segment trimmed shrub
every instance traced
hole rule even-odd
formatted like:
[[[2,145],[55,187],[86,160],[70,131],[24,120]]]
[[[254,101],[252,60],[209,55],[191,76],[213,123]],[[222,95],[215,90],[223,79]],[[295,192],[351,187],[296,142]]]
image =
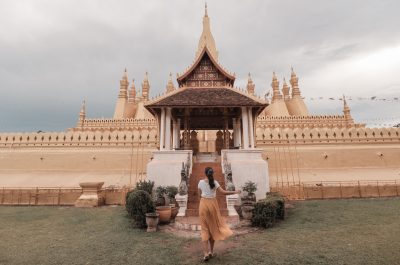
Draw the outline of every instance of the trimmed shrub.
[[[268,199],[276,201],[277,205],[277,216],[275,216],[279,219],[284,220],[285,218],[286,211],[285,210],[285,198],[278,192],[267,192],[266,197],[266,199]]]
[[[275,223],[277,218],[283,220],[285,217],[285,202],[284,198],[281,194],[277,193],[267,193],[267,198],[260,200],[254,204],[253,216],[251,220],[253,226],[255,226],[267,228],[272,227]]]
[[[126,209],[128,213],[134,220],[136,225],[141,228],[146,228],[146,213],[155,212],[155,207],[152,199],[149,193],[145,191],[141,190],[133,190],[127,194],[126,205]]]
[[[276,220],[277,203],[273,201],[265,199],[263,199],[255,203],[253,211],[253,216],[251,220],[252,225],[255,226],[261,227],[268,228],[273,226]]]

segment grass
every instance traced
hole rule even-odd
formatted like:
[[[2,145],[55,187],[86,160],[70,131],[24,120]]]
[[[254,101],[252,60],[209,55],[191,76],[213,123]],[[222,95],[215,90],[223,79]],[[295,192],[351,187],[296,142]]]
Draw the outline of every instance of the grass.
[[[160,264],[197,264],[201,256],[199,240],[182,238],[166,233],[147,233],[134,228],[122,207],[104,207],[96,209],[83,209],[63,207],[0,207],[0,264]],[[400,264],[400,198],[392,199],[367,199],[312,201],[297,202],[294,209],[289,209],[286,221],[277,224],[274,228],[232,238],[222,243],[217,243],[218,256],[208,264]]]

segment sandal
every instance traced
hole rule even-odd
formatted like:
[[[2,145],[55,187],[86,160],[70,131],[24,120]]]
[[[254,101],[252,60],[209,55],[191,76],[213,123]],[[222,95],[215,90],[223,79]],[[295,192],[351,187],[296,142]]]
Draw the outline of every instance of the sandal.
[[[214,258],[212,257],[216,257],[216,254],[215,253],[211,253],[211,251],[208,255],[209,259]]]
[[[204,262],[208,262],[210,257],[209,255],[205,256],[204,256],[202,261]]]

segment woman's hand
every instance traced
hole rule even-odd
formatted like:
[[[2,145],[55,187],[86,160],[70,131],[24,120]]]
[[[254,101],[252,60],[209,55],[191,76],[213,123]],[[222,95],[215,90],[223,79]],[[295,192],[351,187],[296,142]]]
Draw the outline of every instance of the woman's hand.
[[[235,190],[235,194],[241,194],[241,190],[237,190],[236,192]]]

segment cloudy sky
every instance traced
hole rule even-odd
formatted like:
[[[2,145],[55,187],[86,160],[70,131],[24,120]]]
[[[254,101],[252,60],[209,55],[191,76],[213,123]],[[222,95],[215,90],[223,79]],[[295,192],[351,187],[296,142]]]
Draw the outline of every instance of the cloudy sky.
[[[201,30],[204,11],[204,1],[171,0],[125,1],[82,0],[78,1],[2,0],[0,4],[0,131],[60,131],[75,125],[82,100],[87,100],[87,116],[91,118],[112,117],[123,69],[127,67],[129,79],[135,78],[136,88],[140,87],[145,71],[149,72],[152,97],[164,91],[169,72],[182,72],[193,60]],[[400,97],[400,17],[398,13],[400,2],[396,0],[351,0],[319,1],[315,0],[269,1],[264,0],[236,1],[208,0],[208,9],[212,30],[219,52],[219,61],[237,76],[236,85],[244,87],[247,81],[247,73],[251,71],[258,95],[264,95],[270,88],[272,72],[275,71],[280,79],[290,77],[290,67],[293,66],[299,77],[301,91],[311,112],[317,114],[340,114],[342,110],[342,101],[327,99],[331,97],[336,99],[344,94],[352,98],[349,103],[356,121],[377,124],[400,122],[400,101],[394,99]]]

